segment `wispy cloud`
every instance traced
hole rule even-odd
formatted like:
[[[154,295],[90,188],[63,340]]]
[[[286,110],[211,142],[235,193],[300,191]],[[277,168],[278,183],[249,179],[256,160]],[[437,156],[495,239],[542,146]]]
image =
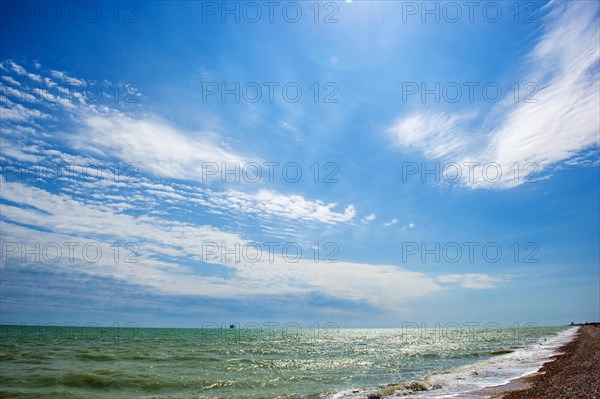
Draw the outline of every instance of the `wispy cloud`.
[[[53,70],[51,72],[51,76],[57,79],[58,79],[68,85],[77,86],[82,86],[86,84],[86,82],[80,79],[69,77],[65,72]]]
[[[50,102],[29,101],[15,95],[14,101],[4,97],[3,125],[10,134],[2,143],[2,161],[9,167],[18,162],[52,162],[56,165],[72,163],[79,165],[71,171],[79,176],[73,179],[63,175],[54,180],[42,178],[39,186],[21,181],[2,181],[2,242],[84,242],[93,240],[108,254],[114,242],[134,242],[139,245],[139,263],[130,264],[104,259],[96,263],[85,262],[80,256],[75,263],[54,265],[8,261],[1,265],[5,268],[37,269],[50,266],[64,272],[111,278],[173,295],[187,295],[217,298],[240,298],[252,296],[317,294],[321,296],[356,302],[387,309],[395,309],[397,305],[443,290],[443,282],[426,273],[414,272],[398,266],[347,262],[316,263],[304,257],[295,264],[277,253],[271,261],[250,262],[204,256],[202,243],[219,242],[229,248],[253,242],[250,236],[220,221],[229,222],[242,215],[245,221],[253,217],[272,234],[296,234],[293,228],[301,222],[314,226],[350,224],[358,215],[355,207],[281,192],[258,185],[226,189],[201,183],[201,162],[237,163],[260,160],[257,156],[243,154],[222,144],[223,140],[215,133],[184,131],[155,117],[130,115],[102,104],[91,104],[77,97],[69,98],[44,97]],[[85,165],[94,164],[92,176],[103,163],[115,161],[136,163],[144,173],[127,181],[116,181],[104,175],[96,180],[81,176]],[[74,135],[57,132],[43,123],[46,114],[54,122],[63,118],[69,121],[63,128]],[[52,77],[41,81],[59,88],[67,81],[65,74],[54,71]],[[3,67],[14,72],[10,77],[18,82],[18,76],[29,78],[25,69],[11,62]],[[281,230],[269,225],[272,220],[289,222]],[[371,214],[362,219],[366,222],[373,222],[377,215]],[[197,215],[214,215],[210,223]],[[386,225],[399,223],[395,218]]]
[[[510,281],[510,278],[506,276],[491,276],[487,274],[448,274],[446,275],[442,275],[437,278],[437,281],[441,283],[449,283],[460,284],[461,287],[472,289],[490,289],[496,287],[499,283]]]
[[[535,164],[539,171],[548,171],[551,167],[574,157],[587,149],[598,146],[600,125],[598,114],[600,108],[599,87],[600,44],[598,38],[598,2],[553,2],[547,5],[549,13],[545,20],[544,31],[537,44],[531,51],[526,60],[526,73],[522,81],[537,83],[540,89],[536,96],[539,102],[499,103],[490,115],[500,115],[494,120],[486,120],[494,126],[475,126],[476,113],[456,114],[440,111],[420,111],[401,118],[388,129],[393,145],[401,150],[416,150],[422,152],[426,158],[462,164],[469,162],[476,162],[482,165],[495,162],[507,173],[516,162],[522,168],[528,163]],[[496,182],[491,183],[482,178],[482,169],[475,168],[474,179],[462,179],[466,185],[477,187],[512,187],[523,183],[525,179],[515,179],[512,174],[506,173]]]
[[[165,123],[147,118],[142,120],[116,113],[111,115],[89,115],[84,121],[81,131],[73,139],[73,147],[90,152],[101,152],[103,156],[116,156],[120,159],[138,163],[155,176],[197,181],[203,181],[203,165],[207,163],[225,163],[229,165],[242,164],[249,162],[249,158],[218,145],[218,135],[208,132],[181,132]]]
[[[252,184],[236,190],[209,188],[212,176],[207,174],[208,166],[226,169],[240,168],[249,163],[261,163],[260,157],[250,154],[243,154],[226,145],[222,136],[214,132],[196,131],[185,131],[150,115],[139,116],[129,115],[99,102],[93,103],[86,101],[78,92],[66,89],[62,84],[81,85],[86,81],[70,77],[63,72],[53,70],[49,73],[60,83],[44,78],[45,84],[54,86],[53,94],[41,86],[36,89],[36,96],[26,91],[6,86],[2,86],[3,92],[13,97],[13,101],[4,96],[0,98],[3,104],[1,111],[2,120],[14,124],[4,127],[9,131],[15,131],[29,125],[31,129],[24,141],[42,139],[47,132],[36,123],[41,120],[55,118],[62,112],[66,114],[70,124],[76,121],[75,125],[69,127],[69,132],[60,143],[68,145],[69,150],[82,155],[79,164],[102,163],[107,160],[116,160],[137,165],[140,171],[152,178],[163,178],[189,182],[196,186],[172,185],[169,193],[154,189],[151,194],[186,203],[191,192],[194,197],[192,202],[212,208],[214,212],[225,209],[229,211],[242,212],[270,219],[276,218],[332,224],[349,222],[357,215],[353,205],[347,205],[342,212],[334,210],[337,204],[306,198],[300,194],[284,194],[272,189],[262,188],[260,184]],[[27,159],[49,160],[48,154],[58,155],[60,161],[69,162],[67,154],[44,141],[37,149],[38,153],[28,154]],[[26,69],[12,61],[6,61],[2,63],[2,70],[15,72],[19,76],[29,76]],[[2,144],[7,150],[2,153],[15,159],[25,160],[25,154],[10,149],[18,146],[7,141]],[[10,76],[4,76],[4,81],[20,83]],[[61,97],[61,88],[66,94]],[[213,180],[220,182],[217,175]]]
[[[396,122],[388,131],[391,137],[393,144],[396,148],[414,150],[422,152],[429,158],[443,158],[455,156],[463,152],[470,142],[468,134],[467,122],[471,119],[471,115],[449,115],[427,111],[412,114]]]
[[[140,262],[135,264],[113,262],[111,256],[91,265],[81,261],[75,265],[52,265],[65,270],[121,279],[133,284],[148,286],[171,294],[234,298],[247,296],[274,295],[289,295],[312,292],[336,298],[363,302],[382,307],[428,295],[441,289],[434,279],[422,273],[409,271],[400,267],[342,262],[324,263],[302,260],[294,264],[275,252],[272,261],[249,262],[243,259],[237,263],[232,255],[228,258],[203,256],[202,242],[222,242],[228,249],[251,242],[235,234],[228,233],[212,226],[200,226],[147,216],[136,217],[112,211],[109,207],[101,205],[101,200],[84,204],[64,194],[58,195],[25,184],[3,182],[3,198],[21,206],[3,205],[3,242],[27,242],[31,246],[33,242],[81,242],[95,240],[100,243],[105,253],[112,254],[110,247],[114,241],[139,243]],[[235,274],[229,278],[202,276],[202,261],[233,268]],[[156,256],[166,256],[196,259],[196,267],[182,267]],[[369,275],[369,284],[364,284],[364,277]],[[24,226],[36,226],[35,230]],[[18,264],[22,269],[27,264]]]
[[[353,205],[347,206],[343,212],[337,212],[332,209],[338,206],[336,203],[327,204],[321,201],[314,201],[308,200],[300,195],[285,195],[269,190],[261,190],[254,194],[243,193],[234,190],[230,190],[225,193],[224,197],[237,209],[247,213],[261,213],[267,215],[284,217],[295,220],[297,219],[317,221],[326,223],[349,222],[357,215]]]
[[[368,216],[364,217],[361,221],[364,223],[369,223],[375,220],[376,219],[376,215],[374,214],[369,214]]]
[[[29,78],[31,80],[37,82],[41,82],[41,76],[39,75],[27,72],[26,69],[12,61],[9,61],[8,64],[12,69],[15,72],[19,75],[25,76]]]
[[[383,224],[386,226],[390,226],[394,225],[398,223],[398,220],[395,218],[393,218],[393,219],[386,223]]]

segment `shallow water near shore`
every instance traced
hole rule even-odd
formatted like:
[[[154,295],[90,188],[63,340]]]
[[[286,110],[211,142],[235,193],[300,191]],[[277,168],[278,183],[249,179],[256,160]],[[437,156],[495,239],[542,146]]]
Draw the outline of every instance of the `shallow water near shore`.
[[[3,326],[0,348],[0,365],[3,383],[0,389],[0,397],[44,398],[265,398],[364,398],[368,393],[378,391],[386,395],[403,392],[417,398],[439,398],[502,383],[537,370],[545,358],[552,355],[557,347],[571,339],[575,330],[563,327],[404,329],[285,329],[216,329],[82,328]]]

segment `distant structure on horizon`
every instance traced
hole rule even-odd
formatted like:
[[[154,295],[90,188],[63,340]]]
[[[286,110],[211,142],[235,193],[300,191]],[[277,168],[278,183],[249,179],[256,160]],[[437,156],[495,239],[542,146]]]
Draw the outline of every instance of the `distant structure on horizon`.
[[[577,323],[571,322],[569,326],[577,326],[594,325],[600,325],[600,322],[593,322]]]

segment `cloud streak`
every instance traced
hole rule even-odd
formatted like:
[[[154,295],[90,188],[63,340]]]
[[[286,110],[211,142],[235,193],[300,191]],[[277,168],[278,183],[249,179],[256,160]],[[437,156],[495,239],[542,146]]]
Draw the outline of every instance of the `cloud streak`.
[[[494,162],[498,164],[504,172],[499,181],[489,182],[483,178],[482,166],[477,166],[473,175],[476,179],[462,179],[466,186],[481,188],[509,188],[522,184],[525,179],[516,179],[508,172],[516,163],[521,169],[527,164],[534,164],[540,171],[549,171],[555,166],[599,145],[600,120],[598,114],[600,108],[599,87],[600,44],[598,38],[598,4],[593,2],[552,2],[547,5],[549,11],[542,36],[526,58],[527,72],[523,81],[536,82],[540,88],[536,96],[539,102],[498,103],[490,115],[500,115],[491,128],[486,126],[474,127],[476,113],[458,114],[430,110],[420,111],[401,118],[387,130],[395,148],[402,150],[419,151],[428,159],[460,163],[474,162],[484,165]],[[484,133],[473,134],[476,128]]]
[[[306,198],[299,194],[284,194],[273,189],[262,188],[260,184],[249,184],[242,189],[232,190],[209,189],[211,182],[206,169],[208,165],[231,168],[236,165],[261,162],[260,157],[240,153],[223,144],[223,139],[215,132],[184,131],[155,117],[146,115],[142,117],[129,115],[100,103],[90,103],[77,92],[70,91],[60,84],[65,83],[77,86],[85,85],[85,81],[67,76],[64,72],[51,70],[51,76],[63,83],[58,84],[47,78],[43,81],[55,88],[52,93],[69,93],[63,96],[53,94],[40,86],[34,95],[26,91],[17,89],[20,84],[15,78],[29,76],[25,68],[11,61],[1,63],[3,71],[13,71],[16,75],[3,77],[11,86],[2,85],[2,92],[12,97],[1,96],[1,119],[6,123],[5,130],[14,132],[17,140],[3,142],[3,155],[25,161],[25,153],[12,150],[27,141],[38,140],[40,145],[26,156],[28,160],[44,161],[49,159],[49,154],[53,154],[53,161],[69,162],[72,157],[57,149],[43,137],[47,133],[38,123],[45,120],[68,120],[68,134],[59,133],[64,139],[59,144],[68,144],[68,150],[80,154],[79,164],[100,163],[118,161],[135,164],[141,172],[152,178],[171,179],[188,182],[195,185],[176,193],[183,185],[170,186],[171,192],[166,193],[161,190],[153,190],[152,194],[175,201],[186,202],[186,195],[193,194],[196,204],[211,207],[214,211],[223,210],[241,212],[263,218],[289,220],[301,220],[308,223],[320,223],[331,224],[351,222],[356,214],[353,204],[347,205],[342,212],[334,210],[337,204]],[[30,131],[24,132],[23,127],[28,127]],[[20,99],[24,104],[16,103]]]

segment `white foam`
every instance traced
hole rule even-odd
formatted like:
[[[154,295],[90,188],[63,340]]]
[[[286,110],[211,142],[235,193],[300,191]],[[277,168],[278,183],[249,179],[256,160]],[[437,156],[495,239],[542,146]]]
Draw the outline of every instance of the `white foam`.
[[[510,353],[496,356],[487,360],[460,367],[444,373],[435,373],[426,378],[426,382],[434,388],[430,390],[412,393],[404,397],[424,399],[437,399],[458,397],[463,398],[469,398],[469,393],[478,391],[484,388],[507,384],[512,380],[535,373],[549,358],[557,354],[557,349],[574,338],[577,326],[563,331]],[[375,391],[362,389],[358,390],[347,389],[332,396],[329,399],[346,399],[365,398],[367,393]],[[481,395],[473,395],[473,397],[481,398]]]
[[[436,399],[456,397],[461,394],[461,398],[466,398],[465,393],[481,390],[483,388],[507,384],[512,380],[534,373],[552,356],[556,354],[559,347],[572,340],[578,328],[572,328],[561,332],[556,335],[537,342],[508,354],[496,356],[490,359],[458,368],[450,372],[442,374],[435,374],[429,377],[428,382],[437,389],[416,394],[410,396],[422,399]]]

